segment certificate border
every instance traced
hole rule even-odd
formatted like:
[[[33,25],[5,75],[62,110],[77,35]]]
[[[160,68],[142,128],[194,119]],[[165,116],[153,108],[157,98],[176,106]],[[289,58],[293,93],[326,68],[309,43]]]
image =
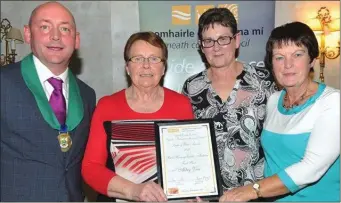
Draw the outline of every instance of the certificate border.
[[[162,168],[161,151],[160,128],[165,126],[169,127],[170,126],[175,126],[193,124],[208,124],[209,126],[211,140],[212,146],[212,152],[214,163],[215,168],[216,186],[218,194],[216,195],[212,195],[200,196],[200,198],[205,199],[207,199],[218,200],[222,194],[221,179],[220,167],[219,163],[216,139],[213,121],[212,119],[202,119],[198,120],[187,120],[165,121],[157,121],[154,123],[155,131],[155,139],[156,155],[157,163],[158,177],[158,181],[162,188],[163,188],[164,185],[163,180],[163,176],[164,176]],[[169,200],[181,200],[194,198],[196,197],[176,197],[174,198],[168,197]]]

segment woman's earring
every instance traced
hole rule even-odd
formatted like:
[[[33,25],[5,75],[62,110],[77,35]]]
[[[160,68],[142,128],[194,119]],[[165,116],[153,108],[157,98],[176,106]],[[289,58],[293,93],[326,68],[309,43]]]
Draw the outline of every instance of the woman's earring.
[[[128,73],[127,71],[127,75],[130,75],[129,71]]]

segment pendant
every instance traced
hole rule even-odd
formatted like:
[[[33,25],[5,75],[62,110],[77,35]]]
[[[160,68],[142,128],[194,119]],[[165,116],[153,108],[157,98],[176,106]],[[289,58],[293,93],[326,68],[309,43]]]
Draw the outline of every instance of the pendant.
[[[59,143],[62,152],[66,152],[70,149],[72,145],[72,141],[71,137],[68,132],[64,133],[61,133],[57,136]]]

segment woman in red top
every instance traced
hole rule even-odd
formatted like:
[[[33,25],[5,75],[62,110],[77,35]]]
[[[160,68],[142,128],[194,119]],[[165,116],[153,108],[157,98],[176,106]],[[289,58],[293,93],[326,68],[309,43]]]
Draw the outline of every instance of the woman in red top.
[[[111,156],[110,162],[114,162],[115,153],[113,151],[109,152],[107,146],[109,144],[105,130],[103,126],[103,122],[117,120],[149,120],[172,119],[181,120],[194,118],[191,105],[188,98],[176,92],[161,86],[160,81],[165,73],[168,55],[167,48],[165,44],[161,38],[152,32],[140,32],[132,35],[127,41],[124,52],[124,58],[126,62],[126,70],[131,80],[131,86],[118,92],[100,99],[92,119],[90,133],[82,165],[82,175],[86,183],[99,193],[108,197],[139,201],[167,201],[166,196],[160,186],[152,181],[131,181],[117,174],[107,167],[107,162],[108,156]],[[134,173],[137,177],[140,173]],[[138,132],[136,136],[140,136]],[[110,149],[114,149],[111,145]]]

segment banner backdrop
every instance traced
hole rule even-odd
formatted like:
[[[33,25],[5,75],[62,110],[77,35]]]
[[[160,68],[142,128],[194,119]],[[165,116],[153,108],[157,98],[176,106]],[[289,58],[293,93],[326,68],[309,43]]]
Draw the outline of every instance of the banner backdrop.
[[[140,31],[152,31],[159,35],[166,43],[169,51],[168,68],[164,80],[164,86],[181,93],[182,86],[184,82],[188,77],[204,70],[205,66],[200,57],[198,50],[197,26],[200,15],[208,9],[214,7],[225,7],[231,10],[236,18],[241,35],[240,49],[238,60],[260,66],[264,66],[265,45],[271,31],[274,27],[274,19],[275,1],[139,1],[139,7]]]

